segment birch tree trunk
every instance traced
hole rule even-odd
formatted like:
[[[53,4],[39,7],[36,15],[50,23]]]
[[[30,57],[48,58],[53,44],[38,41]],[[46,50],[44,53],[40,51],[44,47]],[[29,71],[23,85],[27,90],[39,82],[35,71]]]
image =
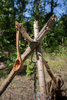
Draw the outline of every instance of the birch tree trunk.
[[[37,62],[38,70],[39,79],[40,93],[40,99],[42,100],[46,100],[46,85],[45,80],[44,67],[42,58],[41,49],[41,45],[38,45],[36,49],[37,58]],[[38,21],[35,20],[34,23],[34,31],[35,41],[37,37],[39,32],[38,27]]]

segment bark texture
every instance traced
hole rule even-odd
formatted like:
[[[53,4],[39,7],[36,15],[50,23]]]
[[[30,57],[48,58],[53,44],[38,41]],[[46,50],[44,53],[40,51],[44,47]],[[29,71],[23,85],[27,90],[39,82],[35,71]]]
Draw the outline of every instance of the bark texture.
[[[46,100],[46,85],[45,80],[44,67],[42,57],[41,50],[41,46],[39,44],[36,49],[37,59],[37,65],[38,71],[39,79],[40,93],[40,99],[42,100]],[[38,21],[35,20],[34,23],[34,31],[35,41],[37,37],[39,32],[38,27]]]
[[[36,41],[39,41],[37,42],[31,42],[31,43],[26,50],[21,56],[21,57],[23,61],[24,62],[33,51],[40,43],[41,41],[48,32],[50,29],[54,24],[57,18],[55,14],[48,20],[47,24],[42,28],[42,29],[39,33],[39,34],[36,39]],[[19,29],[19,31],[20,31],[20,30]],[[22,32],[22,34],[23,34],[23,33]],[[31,38],[31,40],[32,40],[32,39]]]
[[[16,21],[15,20],[15,25],[16,29],[18,29],[22,34],[25,39],[28,40],[29,43],[31,43],[32,39],[30,37],[27,33],[25,29],[25,27],[24,29],[21,25],[23,24],[21,24]]]
[[[49,75],[56,85],[57,88],[57,83],[56,79],[53,74],[51,70],[50,71],[50,67],[46,62],[44,58],[43,57],[43,62]]]
[[[16,73],[12,68],[12,70],[2,85],[1,84],[0,91],[0,97],[4,91],[5,91],[7,87],[11,82],[15,76],[16,74]]]

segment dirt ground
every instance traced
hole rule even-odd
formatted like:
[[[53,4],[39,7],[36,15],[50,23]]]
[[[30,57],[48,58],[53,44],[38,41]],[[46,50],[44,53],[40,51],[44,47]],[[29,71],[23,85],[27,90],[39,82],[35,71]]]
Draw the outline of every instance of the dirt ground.
[[[2,95],[0,98],[0,100],[34,100],[34,82],[32,78],[34,77],[27,79],[26,75],[18,75],[16,76],[15,77],[6,90]],[[61,72],[61,75],[63,73],[63,76],[62,76],[64,80],[64,81],[63,90],[64,88],[63,96],[66,96],[64,100],[67,100],[67,89],[66,91],[67,87],[67,80],[66,76],[67,78],[67,73],[64,71],[65,72]],[[1,78],[0,81],[0,85],[4,82],[5,78]],[[37,78],[37,87],[36,91],[39,91],[39,87],[38,80]]]
[[[26,76],[26,74],[22,74],[23,72],[21,72],[21,74],[15,76],[15,77],[6,90],[5,90],[5,92],[2,94],[2,96],[0,97],[0,100],[34,100],[34,79],[33,76],[28,79]],[[51,67],[51,69],[54,73],[60,74],[62,77],[64,81],[64,84],[62,88],[62,90],[65,90],[63,91],[63,100],[67,100],[67,67],[66,67],[66,62],[67,62],[67,60],[63,58],[63,60],[60,60],[61,59],[57,60],[58,58],[57,59],[53,59],[53,58],[49,57],[50,59],[48,60],[49,63],[48,63],[49,65],[52,66],[52,65],[49,64],[52,64],[53,63],[53,67]],[[4,81],[5,80],[6,76],[3,75],[3,77],[0,78],[0,87],[1,85]],[[37,78],[37,88],[36,88],[37,94],[36,95],[37,96],[37,94],[39,93],[39,83],[38,83],[38,78]],[[58,69],[56,70],[56,68],[58,68],[59,64],[58,62],[60,62],[61,65],[61,68],[59,67],[59,70]],[[63,63],[63,64],[65,64],[65,65],[63,65],[64,66],[64,68],[62,67],[62,62],[64,62],[65,61],[65,63]],[[54,67],[54,64],[56,65],[57,64],[56,68]],[[46,78],[47,78],[48,74],[46,74]],[[37,100],[41,100],[37,97],[38,98]],[[54,60],[56,63],[54,63]],[[57,62],[57,61],[59,61]],[[51,62],[53,62],[51,63]],[[37,76],[38,77],[38,75]],[[46,57],[46,56],[45,56]],[[56,60],[56,61],[55,60]],[[1,71],[1,70],[0,70]]]
[[[33,82],[32,80],[28,80],[26,77],[26,76],[17,75],[11,83],[6,90],[2,95],[0,98],[0,100],[34,100],[34,91],[33,93],[34,89],[33,91],[34,87]],[[1,80],[0,78],[0,84],[3,83],[4,79],[3,77]]]
[[[0,100],[34,100],[34,76],[32,76],[28,78],[27,79],[26,74],[22,74],[25,72],[22,72],[17,75],[15,77],[8,87],[7,88],[0,98]],[[8,76],[2,76],[0,79],[0,87],[5,80],[5,78]],[[39,91],[39,87],[38,80],[37,78],[37,85],[36,83],[37,87],[36,91]],[[3,63],[2,64],[3,66]],[[1,65],[1,64],[0,63],[0,65]],[[1,70],[0,69],[0,71],[1,71]],[[25,71],[25,70],[24,69],[24,71]]]

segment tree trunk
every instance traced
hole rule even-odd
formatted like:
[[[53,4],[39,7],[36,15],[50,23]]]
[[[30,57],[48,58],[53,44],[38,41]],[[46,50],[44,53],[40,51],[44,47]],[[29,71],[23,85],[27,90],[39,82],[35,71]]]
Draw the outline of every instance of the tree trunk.
[[[44,68],[42,57],[41,50],[41,46],[39,44],[36,49],[37,59],[37,64],[38,68],[37,66],[38,69],[39,79],[40,93],[40,99],[42,100],[46,100],[46,85],[45,81]],[[34,32],[35,40],[37,37],[39,32],[38,27],[38,21],[34,21]]]

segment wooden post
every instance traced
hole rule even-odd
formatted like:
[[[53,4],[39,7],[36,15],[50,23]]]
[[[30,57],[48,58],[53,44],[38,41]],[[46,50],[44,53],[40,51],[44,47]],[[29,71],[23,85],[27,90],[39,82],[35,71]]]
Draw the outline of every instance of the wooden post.
[[[39,80],[40,92],[40,99],[42,100],[46,100],[46,85],[45,81],[44,68],[42,57],[41,50],[41,45],[38,45],[36,49],[37,59],[38,72],[39,76]],[[35,20],[34,23],[34,33],[35,41],[37,37],[39,32],[38,27],[38,21]]]

